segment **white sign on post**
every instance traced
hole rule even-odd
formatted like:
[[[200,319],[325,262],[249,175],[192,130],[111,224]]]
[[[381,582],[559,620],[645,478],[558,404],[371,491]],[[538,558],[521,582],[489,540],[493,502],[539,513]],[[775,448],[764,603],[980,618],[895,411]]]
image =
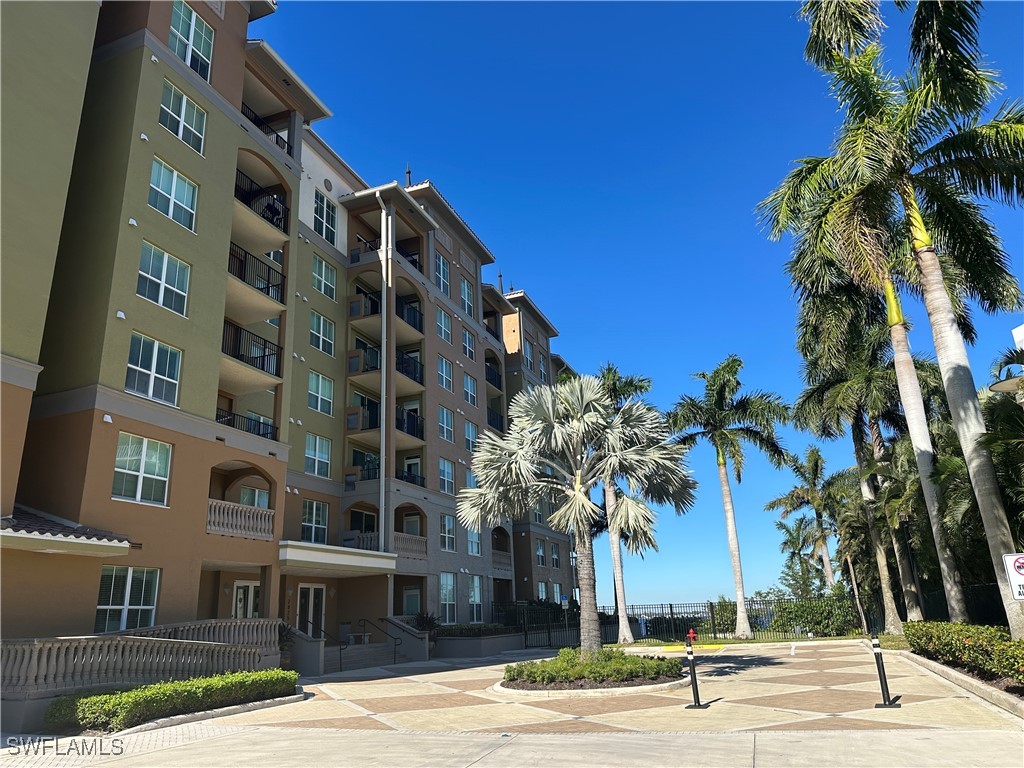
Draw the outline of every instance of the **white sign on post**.
[[[1024,601],[1024,553],[1016,553],[1014,554],[1004,554],[1003,559],[1012,594],[1015,600]]]
[[[569,599],[567,595],[562,595],[560,600],[563,610],[568,610],[569,604]]]

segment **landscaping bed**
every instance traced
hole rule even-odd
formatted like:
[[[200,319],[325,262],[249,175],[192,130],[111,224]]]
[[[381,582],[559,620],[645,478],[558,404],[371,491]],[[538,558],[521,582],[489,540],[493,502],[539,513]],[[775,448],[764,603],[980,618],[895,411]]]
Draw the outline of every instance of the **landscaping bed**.
[[[1003,691],[1019,697],[1024,697],[1024,640],[1012,641],[1006,628],[943,622],[909,622],[904,624],[904,633],[910,648],[914,653],[956,669]]]
[[[563,648],[554,659],[523,662],[506,666],[503,684],[504,688],[523,690],[578,690],[643,686],[675,682],[684,678],[681,659],[660,657],[629,655],[618,649],[604,649],[583,654],[576,648]]]

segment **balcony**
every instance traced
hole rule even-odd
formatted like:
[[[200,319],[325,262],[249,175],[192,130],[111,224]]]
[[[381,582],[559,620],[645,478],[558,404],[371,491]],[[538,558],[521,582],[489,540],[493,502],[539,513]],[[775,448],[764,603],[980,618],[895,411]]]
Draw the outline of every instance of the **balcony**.
[[[395,479],[425,488],[425,477],[405,470],[396,470],[395,475]]]
[[[404,297],[395,295],[395,315],[404,322],[395,324],[395,334],[398,344],[403,345],[416,343],[423,338],[423,330],[424,324],[422,311],[411,301]]]
[[[277,345],[237,325],[229,320],[224,320],[222,343],[222,351],[226,357],[221,357],[220,384],[222,389],[237,395],[273,388],[280,383],[282,364],[282,349]]]
[[[419,254],[410,252],[401,246],[396,244],[395,249],[397,253],[412,265],[415,270],[422,274],[423,272],[423,266],[419,259]]]
[[[350,440],[364,448],[376,452],[380,443],[380,437],[381,421],[379,404],[373,402],[372,406],[353,406],[345,409],[345,428]]]
[[[208,499],[207,533],[244,538],[270,541],[274,540],[274,510],[244,505],[216,499]]]
[[[237,200],[285,235],[289,233],[289,221],[290,211],[280,194],[272,192],[262,187],[240,170],[236,170],[236,177],[234,189],[234,195]]]
[[[485,323],[484,327],[490,336],[491,336],[496,340],[500,342],[501,338],[500,333],[494,328],[490,325]]]
[[[216,419],[217,423],[266,439],[277,441],[278,437],[278,429],[276,425],[266,423],[244,415],[218,408],[216,412]]]
[[[407,435],[419,441],[423,441],[424,427],[424,419],[417,413],[406,409],[400,406],[396,406],[396,427],[399,433],[398,448],[403,450],[409,447],[415,447],[415,444],[411,445],[404,445],[400,435]]]
[[[502,377],[499,369],[489,364],[485,364],[485,379],[488,384],[500,391],[502,388]]]
[[[282,573],[286,575],[330,576],[342,577],[386,573],[395,573],[396,554],[377,551],[378,533],[365,534],[355,531],[344,531],[341,536],[342,546],[290,540],[280,542],[279,559]]]
[[[495,550],[492,553],[492,564],[495,569],[504,570],[511,570],[512,566],[511,553]]]
[[[377,292],[361,292],[349,297],[348,302],[348,316],[351,327],[367,338],[379,342],[381,338],[381,294]]]
[[[403,375],[395,379],[396,394],[400,397],[408,397],[422,392],[424,388],[424,372],[423,365],[417,357],[401,350],[396,351],[395,371]]]
[[[280,315],[285,301],[285,279],[282,273],[235,243],[231,243],[229,247],[228,264],[228,273],[236,279],[229,279],[227,285],[225,314],[244,326]]]
[[[372,240],[361,240],[359,246],[349,250],[349,261],[351,266],[356,266],[362,264],[379,262],[379,258],[380,238]]]
[[[381,350],[373,346],[366,346],[347,352],[347,369],[349,381],[368,391],[375,393],[380,393],[381,381],[380,371],[381,365]]]
[[[379,551],[379,534],[376,532],[362,532],[353,530],[341,531],[340,542],[342,547],[367,551]]]
[[[406,557],[416,559],[427,559],[427,541],[425,537],[402,533],[400,532],[394,532],[392,540],[395,553],[401,557]]]
[[[499,432],[504,432],[504,420],[500,413],[488,407],[487,410],[487,422],[489,427]]]
[[[241,103],[241,113],[274,143],[290,156],[293,156],[293,148],[291,144],[264,120],[248,105],[244,102]]]

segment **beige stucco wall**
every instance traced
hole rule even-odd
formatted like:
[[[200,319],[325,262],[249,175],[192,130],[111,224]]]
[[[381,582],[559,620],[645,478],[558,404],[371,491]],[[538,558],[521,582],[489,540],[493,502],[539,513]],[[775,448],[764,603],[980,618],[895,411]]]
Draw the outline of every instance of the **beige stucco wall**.
[[[0,627],[4,638],[44,637],[91,634],[93,630],[101,570],[104,563],[103,558],[34,553],[5,549],[0,556],[0,582],[3,586],[3,598],[0,602]],[[122,558],[112,558],[109,564],[121,564]]]

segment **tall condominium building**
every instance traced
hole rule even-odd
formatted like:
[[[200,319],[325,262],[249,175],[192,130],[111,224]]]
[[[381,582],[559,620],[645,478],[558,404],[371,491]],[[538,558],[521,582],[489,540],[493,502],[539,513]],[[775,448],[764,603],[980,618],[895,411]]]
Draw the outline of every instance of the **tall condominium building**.
[[[309,127],[332,113],[265,41],[250,38],[248,24],[276,10],[275,2],[3,3],[3,96],[20,106],[3,112],[3,428],[2,625],[4,637],[80,635],[215,618],[279,617],[310,635],[339,640],[370,631],[358,623],[431,612],[449,624],[488,621],[492,602],[558,597],[572,587],[568,538],[544,526],[544,509],[530,522],[474,532],[459,525],[454,507],[457,490],[473,485],[471,454],[484,429],[504,431],[508,401],[518,391],[556,375],[549,342],[557,331],[521,290],[505,295],[481,279],[494,256],[433,183],[370,185]]]

